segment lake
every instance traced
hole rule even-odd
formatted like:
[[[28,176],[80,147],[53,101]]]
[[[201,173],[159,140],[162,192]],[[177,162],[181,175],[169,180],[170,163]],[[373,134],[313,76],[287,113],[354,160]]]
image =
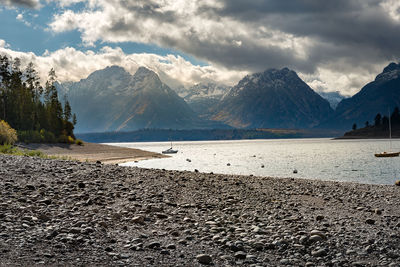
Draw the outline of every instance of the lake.
[[[325,180],[344,181],[373,184],[392,184],[400,178],[400,158],[375,158],[374,153],[389,150],[389,140],[334,140],[323,138],[318,139],[290,139],[256,140],[214,141],[190,141],[173,143],[173,148],[179,150],[178,154],[174,154],[169,158],[145,160],[145,161],[125,163],[120,165],[173,170],[183,170],[218,173],[227,174],[237,174],[263,176],[304,178]],[[135,148],[156,152],[160,152],[170,147],[170,142],[143,142],[139,143],[112,143],[112,145]],[[392,140],[393,151],[400,151],[400,140]],[[293,173],[295,169],[298,173]]]

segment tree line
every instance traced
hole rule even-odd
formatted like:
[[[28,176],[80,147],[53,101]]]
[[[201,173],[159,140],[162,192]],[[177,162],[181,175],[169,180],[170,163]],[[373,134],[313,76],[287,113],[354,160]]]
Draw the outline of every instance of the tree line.
[[[389,127],[389,116],[384,115],[383,117],[379,112],[375,117],[374,120],[374,124],[370,125],[369,121],[365,121],[365,128],[373,127],[383,129],[388,129]],[[400,111],[399,107],[395,107],[393,111],[390,116],[390,121],[392,128],[396,128],[400,127]],[[357,129],[357,125],[358,124],[354,123],[352,129],[355,130]]]
[[[55,86],[56,76],[54,69],[50,70],[46,83],[43,87],[39,80],[38,74],[32,62],[27,65],[23,70],[21,67],[21,62],[19,58],[12,59],[5,55],[0,56],[0,120],[4,120],[13,128],[17,130],[19,140],[25,142],[72,142],[76,139],[73,132],[76,121],[76,116],[72,112],[71,107],[65,96],[63,104],[60,102],[57,90]]]

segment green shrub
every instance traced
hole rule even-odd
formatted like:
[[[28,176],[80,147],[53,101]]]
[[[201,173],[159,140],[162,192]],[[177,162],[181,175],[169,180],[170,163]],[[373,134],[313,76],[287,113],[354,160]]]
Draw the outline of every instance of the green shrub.
[[[67,136],[63,134],[58,137],[58,142],[61,143],[68,143],[68,136]]]
[[[75,139],[70,136],[68,136],[68,143],[70,144],[74,144],[75,143]]]
[[[21,142],[30,143],[56,143],[57,141],[53,133],[43,129],[39,131],[28,130],[30,131],[18,131],[18,137]]]
[[[17,153],[18,149],[13,146],[10,144],[3,144],[5,145],[0,145],[0,153],[3,154],[13,154]]]
[[[80,146],[83,146],[84,144],[84,142],[82,140],[78,139],[76,139],[75,143]]]
[[[34,131],[30,130],[31,131],[18,131],[18,137],[21,142],[28,143],[38,143],[42,142],[42,138],[39,132],[38,131]]]
[[[57,139],[53,133],[45,130],[43,128],[41,131],[41,134],[43,142],[50,143],[56,143],[57,141]]]
[[[0,144],[13,144],[18,140],[17,133],[14,129],[10,127],[8,123],[2,120],[0,122]]]

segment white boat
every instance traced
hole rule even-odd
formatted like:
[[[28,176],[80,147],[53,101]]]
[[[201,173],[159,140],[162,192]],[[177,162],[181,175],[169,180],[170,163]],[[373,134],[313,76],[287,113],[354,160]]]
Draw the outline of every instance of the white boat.
[[[395,152],[389,151],[391,152],[383,151],[385,152],[377,153],[376,152],[375,157],[398,157],[400,154],[400,152]],[[391,132],[391,118],[390,109],[389,111],[389,134],[390,146],[390,150],[392,149]]]
[[[174,150],[172,146],[172,141],[171,143],[171,147],[169,149],[162,151],[162,154],[174,154],[178,152],[178,150]]]

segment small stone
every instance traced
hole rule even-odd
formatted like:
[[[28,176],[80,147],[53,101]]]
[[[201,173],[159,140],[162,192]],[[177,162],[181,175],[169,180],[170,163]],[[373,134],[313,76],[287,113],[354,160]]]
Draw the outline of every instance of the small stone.
[[[151,249],[160,247],[162,245],[158,242],[157,241],[150,243],[148,246],[148,248],[152,248]]]
[[[169,244],[165,247],[168,249],[176,249],[176,245],[174,244]]]
[[[395,183],[396,186],[400,186],[400,180],[397,180]]]
[[[312,251],[311,254],[312,256],[317,257],[322,257],[327,255],[327,251],[326,250],[322,248],[322,249]]]
[[[324,239],[319,235],[313,235],[308,239],[312,242],[316,242],[321,241]]]
[[[242,251],[239,251],[234,254],[235,258],[240,259],[246,259],[247,254],[246,253]]]
[[[164,219],[168,218],[168,215],[167,215],[163,213],[156,213],[156,216],[160,219]]]
[[[212,261],[212,257],[210,255],[204,254],[200,254],[196,256],[197,261],[201,264],[210,264]]]
[[[289,259],[282,259],[281,261],[280,259],[280,264],[285,265],[289,265],[290,263]]]
[[[366,263],[362,262],[354,262],[353,261],[352,266],[357,267],[362,267],[366,266]]]
[[[170,252],[167,250],[161,250],[160,254],[161,253],[163,255],[170,255]]]
[[[378,209],[376,209],[374,210],[375,214],[380,215],[382,214],[382,210]]]
[[[310,233],[311,236],[317,235],[323,238],[323,239],[327,239],[326,235],[324,235],[326,234],[318,230],[312,230]]]
[[[367,245],[369,246],[365,247],[365,251],[368,253],[370,253],[374,250],[373,249],[371,245]]]
[[[369,218],[364,222],[371,225],[375,224],[375,220],[374,220],[370,218]]]
[[[134,223],[140,224],[144,224],[144,217],[142,216],[137,216],[133,218],[132,221]]]
[[[44,204],[49,205],[52,203],[51,199],[46,199],[42,201]]]
[[[26,184],[26,189],[29,190],[35,190],[36,189],[34,185],[32,185],[28,184],[27,186]]]

